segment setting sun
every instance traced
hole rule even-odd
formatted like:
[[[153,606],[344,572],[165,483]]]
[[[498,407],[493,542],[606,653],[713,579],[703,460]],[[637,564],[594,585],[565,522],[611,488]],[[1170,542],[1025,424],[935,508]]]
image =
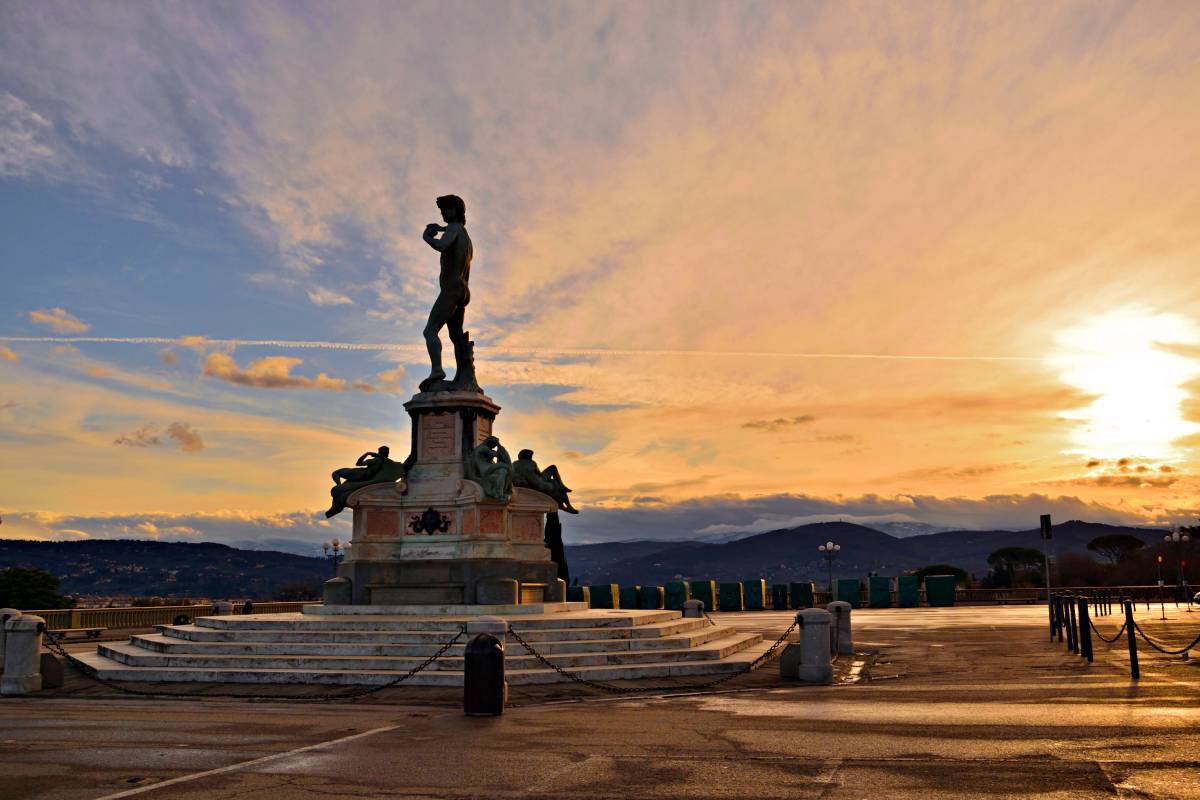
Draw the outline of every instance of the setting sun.
[[[1070,452],[1098,459],[1138,458],[1161,462],[1177,461],[1184,455],[1177,441],[1200,430],[1200,425],[1184,419],[1182,406],[1188,395],[1186,384],[1200,373],[1200,363],[1171,350],[1171,346],[1194,346],[1200,339],[1197,327],[1190,319],[1174,314],[1155,314],[1136,308],[1113,311],[1062,333],[1057,337],[1058,349],[1050,359],[1064,381],[1096,398],[1087,406],[1063,413],[1062,417],[1079,421],[1072,437],[1074,446]]]

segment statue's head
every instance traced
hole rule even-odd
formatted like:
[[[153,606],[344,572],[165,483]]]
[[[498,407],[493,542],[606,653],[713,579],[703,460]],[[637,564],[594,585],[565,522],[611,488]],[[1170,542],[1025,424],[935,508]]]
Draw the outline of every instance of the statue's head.
[[[378,448],[378,455],[383,458],[387,458],[390,452],[390,450],[388,446],[385,445]]]
[[[494,448],[500,444],[499,439],[495,436],[488,436],[483,440],[483,444],[488,446]]]
[[[461,224],[465,224],[465,203],[460,197],[451,194],[438,197],[436,201],[437,206],[442,213],[444,221],[448,223],[456,222]]]
[[[521,449],[518,454],[518,458],[523,460],[528,459],[532,459],[533,455],[533,451],[529,449]]]

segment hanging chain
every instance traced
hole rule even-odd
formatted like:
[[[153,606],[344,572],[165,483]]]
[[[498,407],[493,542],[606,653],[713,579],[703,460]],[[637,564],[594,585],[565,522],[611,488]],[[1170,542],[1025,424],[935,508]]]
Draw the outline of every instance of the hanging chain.
[[[95,668],[72,655],[64,649],[57,634],[47,630],[44,641],[48,649],[74,666],[90,679],[124,694],[160,698],[182,697],[187,698],[229,698],[260,702],[294,701],[299,702],[325,702],[355,700],[398,685],[418,674],[440,658],[466,634],[466,627],[461,625],[454,637],[445,643],[432,655],[406,673],[384,684],[358,687],[354,691],[334,694],[326,693],[310,693],[298,695],[274,696],[259,696],[236,693],[182,692],[166,692],[141,690],[123,686],[100,676]]]
[[[1177,650],[1168,650],[1163,647],[1150,638],[1135,620],[1134,625],[1135,629],[1142,639],[1154,649],[1164,654],[1171,655],[1186,655],[1190,650],[1195,649],[1200,645],[1200,634],[1190,643],[1181,649]]]
[[[1093,632],[1104,642],[1110,644],[1114,643],[1119,639],[1126,628],[1127,623],[1123,622],[1120,628],[1112,638],[1105,637],[1095,625],[1095,624],[1089,617],[1089,624]]]
[[[714,687],[755,670],[773,656],[775,652],[799,625],[794,621],[767,650],[742,669],[699,684],[686,684],[628,687],[617,687],[591,680],[569,671],[552,662],[534,648],[510,626],[508,632],[523,648],[541,664],[573,682],[604,692],[621,695],[640,693],[695,691]]]

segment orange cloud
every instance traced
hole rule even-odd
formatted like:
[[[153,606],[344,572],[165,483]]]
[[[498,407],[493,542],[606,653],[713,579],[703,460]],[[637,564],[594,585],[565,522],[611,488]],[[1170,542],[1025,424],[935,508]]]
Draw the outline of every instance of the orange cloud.
[[[55,307],[48,309],[31,311],[27,314],[32,322],[50,327],[55,333],[65,333],[82,334],[89,330],[91,326],[76,317],[62,308]]]
[[[303,362],[300,358],[281,356],[264,357],[252,362],[244,369],[240,368],[229,354],[222,353],[210,353],[204,362],[203,374],[232,384],[261,388],[311,389],[343,391],[348,387],[345,380],[330,377],[323,372],[312,378],[290,374],[292,368]]]
[[[9,347],[0,345],[0,361],[14,362],[19,362],[20,360],[19,356]]]

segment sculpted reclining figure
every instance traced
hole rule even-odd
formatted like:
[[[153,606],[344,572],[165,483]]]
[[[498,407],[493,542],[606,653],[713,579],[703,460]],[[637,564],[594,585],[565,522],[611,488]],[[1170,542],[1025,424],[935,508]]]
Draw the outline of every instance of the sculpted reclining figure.
[[[406,477],[403,463],[392,461],[389,457],[390,449],[386,446],[380,446],[377,452],[366,452],[357,459],[355,467],[341,468],[334,471],[331,475],[335,485],[331,490],[332,504],[325,514],[328,519],[344,510],[346,499],[357,489],[374,484],[399,481]]]
[[[514,485],[532,489],[548,495],[558,503],[560,510],[573,514],[580,513],[571,504],[567,496],[572,490],[565,486],[555,465],[548,466],[544,471],[539,469],[533,458],[533,450],[523,449],[518,453],[518,459],[513,466],[513,481]]]
[[[513,464],[508,453],[495,436],[489,436],[473,449],[465,462],[466,477],[480,484],[487,497],[507,503],[511,495],[513,483]]]

